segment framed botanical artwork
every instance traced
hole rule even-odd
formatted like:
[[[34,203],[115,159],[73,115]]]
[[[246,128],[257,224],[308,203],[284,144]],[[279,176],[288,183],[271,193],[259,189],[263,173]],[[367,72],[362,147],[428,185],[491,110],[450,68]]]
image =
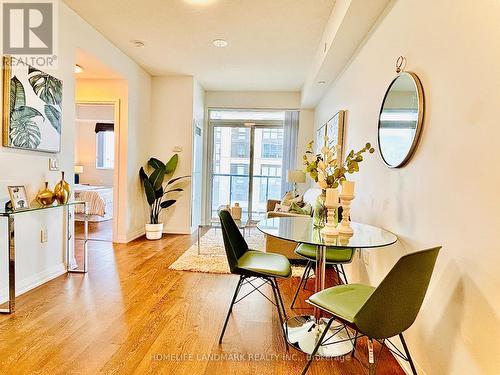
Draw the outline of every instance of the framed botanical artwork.
[[[335,114],[326,124],[326,133],[328,137],[328,145],[330,148],[334,146],[340,146],[336,149],[341,149],[336,158],[341,161],[343,157],[343,141],[344,129],[345,111],[341,110]]]
[[[27,196],[25,187],[23,186],[8,186],[9,195],[11,200],[12,208],[14,211],[25,210],[30,208],[29,203]]]
[[[61,144],[62,85],[62,81],[38,69],[26,64],[20,60],[7,56],[3,57],[3,146],[20,149],[55,153],[60,152]]]
[[[315,150],[316,154],[319,154],[321,152],[321,148],[324,146],[324,142],[325,142],[324,138],[326,134],[326,124],[325,124],[318,129],[316,133],[315,146]]]

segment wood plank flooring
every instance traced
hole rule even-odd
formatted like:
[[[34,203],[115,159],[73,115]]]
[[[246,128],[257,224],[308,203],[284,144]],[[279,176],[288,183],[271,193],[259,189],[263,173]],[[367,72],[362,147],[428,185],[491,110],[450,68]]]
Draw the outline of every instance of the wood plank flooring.
[[[218,346],[218,338],[237,280],[237,276],[170,271],[167,267],[195,241],[196,236],[167,235],[162,240],[151,242],[140,239],[126,245],[113,244],[109,242],[91,241],[89,248],[89,271],[87,275],[74,274],[62,276],[22,296],[17,299],[17,311],[13,316],[0,315],[0,374],[190,374],[300,374],[305,362],[305,356],[292,349],[286,353],[276,311],[270,303],[256,293],[235,306],[222,346]],[[309,374],[368,374],[366,342],[363,338],[359,343],[355,358],[334,359],[317,361],[311,366]],[[289,315],[311,311],[303,301],[309,292],[303,292],[294,311],[288,309],[299,278],[279,282]],[[385,348],[378,361],[377,374],[405,374],[394,359]],[[99,232],[99,226],[93,226],[92,231]]]

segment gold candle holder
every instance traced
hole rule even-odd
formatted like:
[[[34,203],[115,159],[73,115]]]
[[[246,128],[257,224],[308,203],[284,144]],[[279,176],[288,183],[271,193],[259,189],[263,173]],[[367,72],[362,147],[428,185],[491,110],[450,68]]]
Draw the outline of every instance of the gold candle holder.
[[[343,209],[342,215],[342,219],[337,228],[339,233],[343,234],[347,234],[349,235],[353,234],[353,230],[350,224],[350,209],[351,201],[356,197],[353,195],[347,195],[341,194],[340,197],[341,205]]]

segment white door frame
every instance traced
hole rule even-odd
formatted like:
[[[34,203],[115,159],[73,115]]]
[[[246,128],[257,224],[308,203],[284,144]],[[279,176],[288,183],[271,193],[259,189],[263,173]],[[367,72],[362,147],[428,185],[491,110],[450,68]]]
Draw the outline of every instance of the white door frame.
[[[76,105],[82,104],[85,105],[114,105],[114,161],[113,176],[113,207],[112,230],[112,236],[113,242],[117,242],[118,228],[119,222],[125,220],[125,217],[121,217],[126,213],[120,211],[119,204],[119,198],[121,194],[119,180],[120,182],[120,167],[121,163],[120,156],[121,155],[120,150],[120,99],[109,99],[104,100],[94,100],[90,101],[82,100],[77,100]]]

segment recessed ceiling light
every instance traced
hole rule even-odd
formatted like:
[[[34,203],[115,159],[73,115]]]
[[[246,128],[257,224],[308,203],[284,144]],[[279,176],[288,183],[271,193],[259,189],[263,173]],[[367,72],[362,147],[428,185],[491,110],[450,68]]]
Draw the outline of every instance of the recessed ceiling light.
[[[212,41],[212,44],[216,47],[220,48],[224,48],[228,46],[228,42],[226,40],[222,39],[216,39]]]
[[[322,85],[326,84],[326,81],[322,80],[321,80],[317,82],[319,83],[318,84]]]
[[[83,68],[80,65],[76,64],[74,68],[74,73],[77,73],[78,74],[83,72]]]
[[[145,43],[143,41],[139,40],[132,40],[131,42],[135,47],[140,48],[144,47],[145,45]]]

